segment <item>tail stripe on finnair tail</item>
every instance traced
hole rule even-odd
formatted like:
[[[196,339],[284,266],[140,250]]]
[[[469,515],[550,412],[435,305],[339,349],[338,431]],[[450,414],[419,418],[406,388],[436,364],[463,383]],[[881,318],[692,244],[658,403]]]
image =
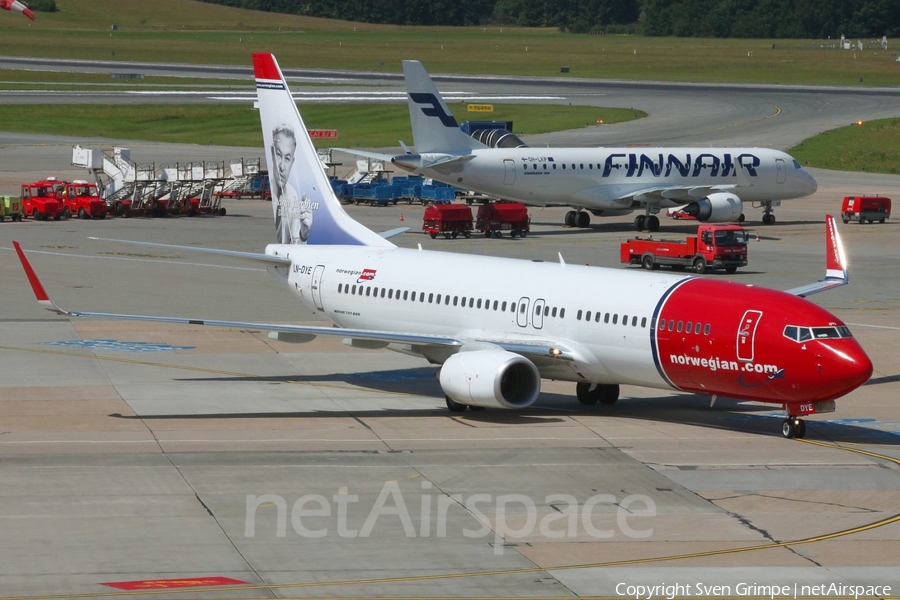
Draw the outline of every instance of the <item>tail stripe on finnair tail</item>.
[[[257,87],[258,102],[271,189],[277,242],[285,244],[358,245],[393,247],[391,243],[351,218],[344,210],[333,191],[282,74],[272,54],[253,54],[253,61]]]

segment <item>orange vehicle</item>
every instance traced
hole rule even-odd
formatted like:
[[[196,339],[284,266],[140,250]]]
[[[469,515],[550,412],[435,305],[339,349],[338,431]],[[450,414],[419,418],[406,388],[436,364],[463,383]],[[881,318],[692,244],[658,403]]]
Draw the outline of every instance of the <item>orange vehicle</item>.
[[[622,263],[638,264],[647,269],[657,269],[661,265],[671,266],[675,268],[690,268],[697,273],[704,273],[708,270],[723,269],[728,273],[733,273],[740,267],[747,265],[747,244],[748,234],[742,227],[735,225],[699,225],[697,236],[690,236],[684,241],[655,240],[648,238],[634,238],[622,243],[620,249],[620,259]]]
[[[852,220],[857,220],[861,223],[878,221],[883,224],[886,219],[890,217],[891,207],[891,199],[883,196],[848,196],[843,199],[841,211],[841,216],[843,223],[847,224]]]
[[[76,215],[83,220],[92,217],[102,219],[107,216],[107,203],[101,199],[96,185],[85,181],[76,180],[65,184],[62,192],[63,212],[66,218]]]
[[[63,206],[60,200],[64,184],[52,177],[29,184],[22,184],[21,189],[21,198],[25,217],[29,216],[37,220],[47,220],[51,218],[58,221],[63,215]]]

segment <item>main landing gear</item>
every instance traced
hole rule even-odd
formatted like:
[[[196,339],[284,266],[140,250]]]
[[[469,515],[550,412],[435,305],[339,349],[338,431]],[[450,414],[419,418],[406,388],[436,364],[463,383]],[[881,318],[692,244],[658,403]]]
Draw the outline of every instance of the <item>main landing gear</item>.
[[[641,232],[647,230],[653,232],[655,232],[659,230],[660,223],[658,217],[654,215],[637,215],[634,220],[634,224],[636,231]]]
[[[800,417],[788,417],[783,421],[782,428],[782,433],[785,438],[791,439],[795,438],[800,439],[805,438],[806,428],[805,422]]]
[[[603,405],[610,405],[615,404],[618,399],[620,390],[618,384],[597,384],[586,382],[581,382],[576,384],[576,394],[580,403],[586,405],[592,405],[598,402]]]
[[[565,220],[565,225],[569,227],[586,228],[590,226],[590,215],[588,212],[581,210],[571,210],[566,213]]]

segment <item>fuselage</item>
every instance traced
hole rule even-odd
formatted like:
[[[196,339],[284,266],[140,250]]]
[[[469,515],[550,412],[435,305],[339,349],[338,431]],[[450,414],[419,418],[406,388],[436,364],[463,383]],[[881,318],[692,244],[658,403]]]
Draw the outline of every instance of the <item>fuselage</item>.
[[[291,271],[271,268],[302,299],[340,327],[414,332],[476,339],[556,340],[572,350],[572,360],[545,359],[534,361],[543,378],[600,383],[622,383],[786,404],[832,400],[863,383],[871,374],[871,361],[840,320],[815,304],[785,293],[744,284],[688,276],[394,248],[269,245],[266,253],[292,258]],[[447,357],[437,350],[431,355],[427,350],[421,353],[437,363]]]
[[[815,192],[817,187],[815,180],[796,160],[784,152],[761,148],[489,148],[472,150],[472,159],[428,167],[434,156],[422,155],[420,163],[403,164],[403,157],[394,158],[397,165],[463,188],[536,205],[563,204],[599,210],[626,210],[648,203],[663,208],[681,205],[704,197],[712,190],[732,191],[744,201],[754,202],[775,201],[807,196]],[[746,185],[739,187],[738,164],[744,168]]]

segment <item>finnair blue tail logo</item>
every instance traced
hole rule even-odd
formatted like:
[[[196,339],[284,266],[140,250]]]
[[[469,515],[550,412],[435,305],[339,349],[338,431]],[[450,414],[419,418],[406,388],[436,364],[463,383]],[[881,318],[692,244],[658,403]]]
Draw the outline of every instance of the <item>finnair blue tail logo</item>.
[[[457,128],[458,124],[454,117],[446,113],[441,106],[441,103],[435,95],[430,93],[410,93],[409,94],[410,99],[417,104],[429,106],[421,108],[423,115],[430,117],[437,117],[445,127],[452,128]]]

